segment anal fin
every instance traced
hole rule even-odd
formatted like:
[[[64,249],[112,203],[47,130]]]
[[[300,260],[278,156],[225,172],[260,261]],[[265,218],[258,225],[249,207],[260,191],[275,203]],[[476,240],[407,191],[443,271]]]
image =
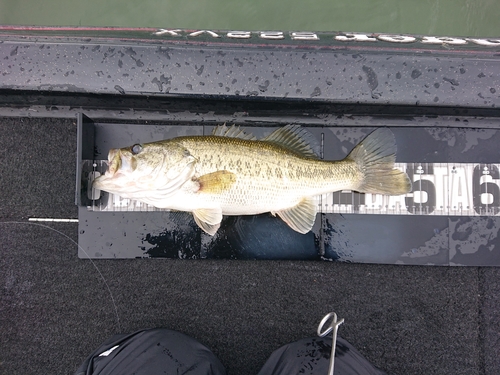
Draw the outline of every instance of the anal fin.
[[[314,224],[316,218],[317,208],[315,203],[312,198],[308,197],[303,199],[300,203],[293,207],[289,209],[281,211],[276,212],[284,222],[290,226],[294,230],[300,233],[304,234],[310,231]]]

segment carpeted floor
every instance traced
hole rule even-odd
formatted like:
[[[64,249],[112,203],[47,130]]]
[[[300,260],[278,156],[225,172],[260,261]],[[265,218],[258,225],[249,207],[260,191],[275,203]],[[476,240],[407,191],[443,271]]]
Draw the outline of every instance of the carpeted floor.
[[[0,319],[0,374],[72,374],[85,358],[103,341],[115,333],[127,333],[141,328],[164,327],[178,330],[197,339],[214,351],[231,375],[256,374],[272,351],[291,341],[315,335],[317,324],[326,313],[334,311],[345,321],[338,333],[353,345],[374,364],[391,374],[500,374],[500,268],[427,267],[287,261],[177,260],[148,259],[91,261],[77,258],[77,223],[28,223],[29,217],[76,218],[77,210],[74,201],[76,144],[76,120],[1,118],[0,123]]]

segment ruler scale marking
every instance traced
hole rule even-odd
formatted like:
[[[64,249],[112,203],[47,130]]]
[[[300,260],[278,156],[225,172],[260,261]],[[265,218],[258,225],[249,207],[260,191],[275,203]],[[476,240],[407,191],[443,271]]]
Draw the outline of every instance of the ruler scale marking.
[[[369,194],[362,194],[351,191],[342,191],[330,193],[315,197],[320,213],[377,214],[406,215],[469,216],[497,216],[500,212],[500,181],[499,164],[467,163],[396,163],[395,167],[408,173],[413,185],[413,192],[398,196],[389,196]],[[87,206],[90,211],[169,211],[166,209],[160,209],[147,204],[122,198],[116,195],[100,192],[99,198],[91,201]],[[107,167],[106,161],[100,160],[94,162],[86,160],[83,166],[88,168],[87,173],[104,173]],[[96,197],[93,192],[89,197]]]

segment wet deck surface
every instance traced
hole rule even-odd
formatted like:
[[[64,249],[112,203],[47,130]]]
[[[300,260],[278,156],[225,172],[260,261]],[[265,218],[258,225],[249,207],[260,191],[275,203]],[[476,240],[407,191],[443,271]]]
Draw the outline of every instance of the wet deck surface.
[[[197,339],[214,351],[231,374],[248,375],[257,373],[272,351],[289,342],[314,335],[318,323],[326,313],[333,311],[346,320],[338,332],[374,364],[391,374],[500,374],[500,310],[500,268],[373,265],[310,261],[169,260],[163,259],[119,260],[87,260],[78,258],[76,223],[29,224],[28,217],[77,218],[77,208],[74,203],[76,144],[76,120],[1,118],[0,124],[0,239],[2,246],[0,253],[0,333],[0,373],[11,374],[49,373],[71,374],[100,343],[115,333],[127,333],[141,328],[164,327],[178,330]]]

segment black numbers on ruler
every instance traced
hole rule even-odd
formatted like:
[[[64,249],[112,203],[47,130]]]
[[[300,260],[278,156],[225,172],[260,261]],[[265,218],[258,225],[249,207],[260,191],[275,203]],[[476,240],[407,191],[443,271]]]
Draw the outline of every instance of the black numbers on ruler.
[[[435,213],[440,214],[460,214],[461,210],[465,208],[464,214],[473,209],[477,215],[500,215],[500,172],[498,164],[448,164],[444,163],[436,166],[430,163],[407,163],[406,172],[412,182],[412,191],[404,199],[404,204],[409,214],[423,215]],[[104,173],[108,167],[104,162],[85,160],[82,163],[81,184],[77,197],[80,205],[97,207],[101,210],[105,209],[108,204],[112,204],[109,193],[101,191],[98,199],[94,198],[90,192],[92,182],[95,172]],[[352,213],[359,213],[366,205],[366,197],[364,193],[341,191],[332,193],[332,205],[349,206]]]
[[[412,182],[412,196],[405,197],[405,204],[408,212],[415,214],[430,214],[435,210],[436,202],[436,189],[433,181],[427,179],[425,175],[434,175],[434,170],[433,165],[428,163],[409,163],[407,166],[406,172]]]
[[[498,185],[491,180],[500,180],[500,174],[497,166],[489,164],[481,164],[474,167],[473,178],[473,202],[476,213],[483,215],[497,215],[500,211],[500,189]]]

